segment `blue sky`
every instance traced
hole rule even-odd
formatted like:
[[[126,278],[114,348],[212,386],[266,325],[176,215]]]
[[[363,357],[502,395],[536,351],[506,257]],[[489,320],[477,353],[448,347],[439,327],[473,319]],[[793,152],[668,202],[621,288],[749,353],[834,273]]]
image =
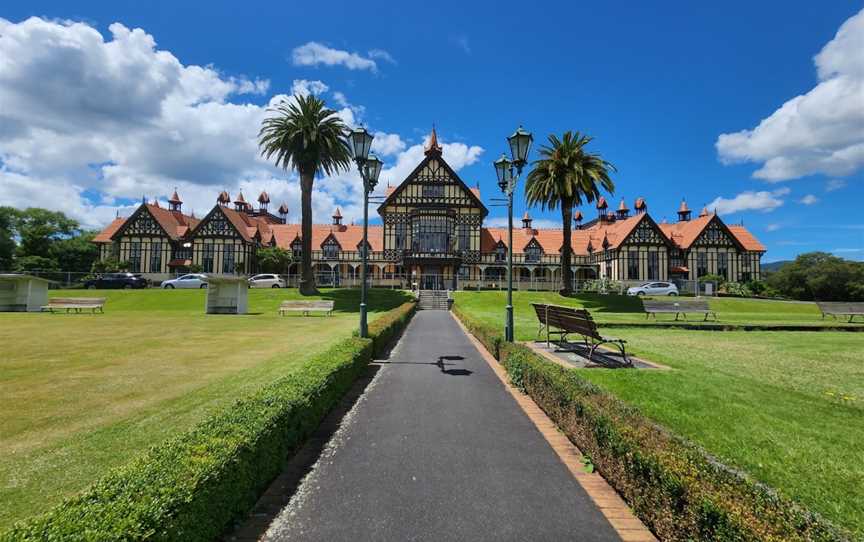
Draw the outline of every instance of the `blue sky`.
[[[521,123],[541,142],[549,135],[573,128],[596,137],[590,148],[618,166],[614,204],[644,196],[655,219],[673,219],[682,197],[695,210],[716,206],[728,223],[743,221],[768,247],[767,262],[812,250],[828,250],[848,258],[864,259],[864,54],[864,17],[860,2],[682,2],[572,3],[520,8],[499,3],[363,3],[362,13],[349,3],[75,2],[8,2],[0,10],[0,61],[13,59],[0,82],[0,180],[0,205],[32,203],[65,210],[93,227],[145,196],[165,199],[175,185],[201,215],[223,187],[253,197],[262,187],[299,209],[295,178],[262,165],[254,156],[254,130],[272,97],[301,90],[319,93],[348,120],[379,132],[392,183],[409,171],[433,122],[466,183],[479,183],[485,200],[498,195],[491,163],[506,147],[504,138]],[[316,222],[324,222],[335,204],[351,219],[359,216],[355,174],[318,182]],[[553,225],[560,214],[531,212]],[[779,112],[784,103],[799,96],[803,99]],[[751,131],[767,119],[763,130]]]

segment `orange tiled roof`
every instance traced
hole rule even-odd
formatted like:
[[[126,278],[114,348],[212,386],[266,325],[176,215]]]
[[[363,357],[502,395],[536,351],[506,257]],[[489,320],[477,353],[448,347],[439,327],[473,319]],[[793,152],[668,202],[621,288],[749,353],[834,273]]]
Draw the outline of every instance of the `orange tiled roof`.
[[[148,209],[172,240],[178,240],[184,236],[188,231],[196,226],[200,221],[178,211],[171,211],[152,204],[147,204]]]
[[[312,244],[313,250],[320,250],[322,243],[332,234],[344,251],[356,251],[362,240],[362,225],[343,225],[339,226],[320,224],[312,224]],[[270,226],[277,246],[284,249],[289,250],[293,241],[301,236],[301,224],[279,224]],[[368,225],[368,240],[372,251],[383,251],[383,225]]]
[[[765,251],[766,247],[757,240],[744,226],[736,225],[727,225],[727,227],[730,231],[738,240],[747,251]]]
[[[108,243],[112,242],[112,237],[125,222],[127,218],[121,217],[116,218],[99,233],[93,238],[93,242],[98,243]]]
[[[707,216],[701,216],[688,221],[681,221],[673,223],[664,223],[658,224],[661,230],[674,244],[680,248],[685,249],[689,248],[713,217],[712,214]],[[683,202],[681,206],[686,206]]]

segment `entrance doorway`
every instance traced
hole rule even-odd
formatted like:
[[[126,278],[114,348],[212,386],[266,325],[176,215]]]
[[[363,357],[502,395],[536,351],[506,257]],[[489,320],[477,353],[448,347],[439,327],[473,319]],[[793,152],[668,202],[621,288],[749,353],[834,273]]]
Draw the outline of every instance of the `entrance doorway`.
[[[422,267],[421,275],[419,283],[420,289],[429,290],[444,290],[444,283],[442,271],[440,266],[431,265],[427,265]]]

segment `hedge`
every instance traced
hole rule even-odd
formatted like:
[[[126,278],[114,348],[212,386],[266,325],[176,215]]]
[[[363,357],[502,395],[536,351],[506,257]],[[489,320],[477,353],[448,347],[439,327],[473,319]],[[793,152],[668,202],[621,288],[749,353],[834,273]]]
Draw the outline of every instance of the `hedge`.
[[[392,342],[401,332],[414,313],[417,305],[416,301],[410,301],[405,303],[374,320],[368,324],[368,334],[373,343],[373,355],[377,357],[381,356]]]
[[[338,343],[290,375],[281,378],[216,413],[186,432],[151,448],[143,455],[126,465],[111,471],[82,493],[65,501],[45,514],[18,523],[0,537],[4,541],[43,540],[212,540],[234,521],[250,511],[260,494],[283,468],[287,459],[317,427],[322,419],[344,394],[373,358],[374,340],[350,338]],[[410,318],[414,308],[403,306],[373,322],[377,338],[392,337]]]
[[[827,521],[744,474],[722,464],[703,449],[653,422],[639,412],[580,376],[577,371],[568,370],[542,357],[524,345],[504,343],[498,331],[464,313],[457,306],[454,311],[465,325],[504,366],[514,386],[529,394],[567,436],[587,455],[600,473],[623,497],[642,521],[662,540],[706,540],[833,541],[850,539],[849,535]]]

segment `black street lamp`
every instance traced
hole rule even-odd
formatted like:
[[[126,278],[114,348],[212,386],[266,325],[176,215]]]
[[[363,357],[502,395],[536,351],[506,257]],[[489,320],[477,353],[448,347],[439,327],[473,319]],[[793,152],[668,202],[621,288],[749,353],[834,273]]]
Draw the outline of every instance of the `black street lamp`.
[[[513,252],[513,192],[524,167],[533,141],[533,136],[520,125],[516,132],[507,138],[511,150],[512,162],[503,154],[494,163],[499,188],[507,197],[508,220],[507,295],[507,302],[505,320],[505,341],[514,342],[514,324],[512,294],[513,282],[512,258]]]
[[[356,128],[350,132],[350,141],[354,158],[363,182],[363,236],[361,256],[362,261],[361,274],[360,332],[360,336],[364,338],[368,337],[367,304],[367,292],[368,228],[368,204],[369,196],[376,186],[382,168],[383,162],[374,155],[369,153],[374,136],[364,128]]]

